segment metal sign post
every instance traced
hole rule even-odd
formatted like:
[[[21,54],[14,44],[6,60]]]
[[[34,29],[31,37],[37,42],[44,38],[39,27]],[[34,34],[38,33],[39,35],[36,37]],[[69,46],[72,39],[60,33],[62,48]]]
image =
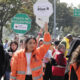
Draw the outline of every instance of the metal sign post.
[[[54,0],[54,23],[53,34],[53,38],[56,38],[56,0]]]

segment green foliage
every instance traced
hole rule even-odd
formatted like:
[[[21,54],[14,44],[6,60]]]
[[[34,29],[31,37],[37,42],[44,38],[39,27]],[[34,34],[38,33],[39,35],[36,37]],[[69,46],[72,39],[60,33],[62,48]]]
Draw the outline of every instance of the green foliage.
[[[60,3],[60,0],[56,0],[56,28],[57,26],[60,30],[61,26],[63,26],[63,28],[70,26],[71,28],[73,25],[73,11],[72,7],[67,7],[69,6],[65,3]],[[54,14],[50,17],[49,26],[49,30],[51,34],[52,34],[54,26]],[[54,4],[54,1],[52,0],[49,1],[53,4]]]
[[[16,14],[21,7],[22,5],[22,1],[20,0],[0,0],[0,39],[1,41],[2,37],[3,26],[5,26],[7,22],[8,21]]]
[[[65,27],[63,30],[63,36],[64,36],[70,33],[71,34],[74,36],[79,36],[80,34],[80,27],[78,26],[71,27],[69,26],[70,27]]]
[[[11,19],[17,12],[20,8],[21,6],[21,0],[2,0],[4,1],[0,2],[0,9],[1,7],[0,12],[0,18],[1,22],[0,20],[1,24],[0,26],[4,26],[9,19],[10,21],[10,17]]]
[[[67,34],[71,33],[72,28],[69,26],[64,28],[63,29],[63,36],[67,35]]]
[[[28,14],[29,16],[33,16],[33,2],[29,1],[24,1],[20,10],[19,11],[19,12]]]
[[[72,26],[72,20],[73,22],[72,13],[69,7],[68,8],[66,3],[61,3],[57,5],[57,22],[59,27],[62,26],[66,27],[67,26]]]
[[[75,36],[79,36],[80,34],[80,27],[79,26],[75,26],[75,28],[74,26],[71,32],[72,35]]]

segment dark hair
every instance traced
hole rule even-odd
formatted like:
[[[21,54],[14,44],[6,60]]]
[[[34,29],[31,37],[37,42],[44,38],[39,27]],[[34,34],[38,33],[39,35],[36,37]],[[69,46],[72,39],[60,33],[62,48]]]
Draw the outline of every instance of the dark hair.
[[[15,51],[16,51],[18,47],[18,43],[16,41],[12,41],[10,44],[10,48],[12,52],[14,52],[11,47],[11,46],[14,42],[15,45],[17,45],[17,47]]]
[[[76,71],[80,65],[80,44],[76,49],[72,54],[73,54],[71,60],[70,64],[77,63],[77,66]]]
[[[59,50],[63,47],[65,47],[65,45],[63,44],[59,44],[58,46],[58,50]]]
[[[60,42],[59,40],[58,40],[54,42],[54,45],[58,46]]]
[[[39,42],[39,46],[41,41],[42,42],[43,42],[42,38]]]
[[[25,39],[25,43],[26,45],[29,41],[30,40],[32,39],[35,40],[36,44],[37,42],[37,41],[35,37],[33,36],[29,36]],[[27,47],[25,47],[26,52],[27,51]]]
[[[43,40],[42,39],[38,42],[42,42]]]
[[[23,43],[23,40],[20,40],[20,43]]]

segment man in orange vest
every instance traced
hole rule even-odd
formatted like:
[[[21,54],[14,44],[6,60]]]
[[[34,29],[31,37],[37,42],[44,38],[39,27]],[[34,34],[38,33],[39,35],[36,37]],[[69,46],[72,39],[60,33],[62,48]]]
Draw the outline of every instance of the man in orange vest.
[[[42,60],[44,56],[47,52],[51,44],[51,37],[48,31],[48,25],[46,22],[44,29],[45,30],[44,37],[44,43],[41,47],[37,48],[36,49],[37,43],[37,42],[35,38],[34,37],[30,37],[25,40],[25,49],[20,51],[16,52],[12,58],[11,63],[11,75],[10,80],[43,80],[43,73],[42,75],[43,71],[42,64]]]

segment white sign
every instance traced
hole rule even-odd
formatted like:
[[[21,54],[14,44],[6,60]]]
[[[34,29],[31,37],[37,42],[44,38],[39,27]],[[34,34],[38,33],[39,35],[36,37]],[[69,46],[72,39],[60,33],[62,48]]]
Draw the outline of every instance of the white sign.
[[[41,0],[40,2],[40,0],[36,2],[33,7],[35,17],[36,16],[42,16],[47,17],[45,16],[50,17],[52,15],[53,11],[53,7],[51,3],[47,0]]]
[[[36,22],[42,29],[44,27],[44,23],[41,18],[36,17]]]
[[[44,18],[46,17],[43,18],[39,17],[36,17],[36,22],[42,29],[47,21],[47,24],[49,22],[49,18],[48,17]]]
[[[37,16],[40,18],[41,18],[44,23],[47,22],[48,24],[49,20],[49,17],[41,17]]]
[[[25,24],[14,24],[14,29],[19,30],[27,30],[27,27],[29,27]]]

